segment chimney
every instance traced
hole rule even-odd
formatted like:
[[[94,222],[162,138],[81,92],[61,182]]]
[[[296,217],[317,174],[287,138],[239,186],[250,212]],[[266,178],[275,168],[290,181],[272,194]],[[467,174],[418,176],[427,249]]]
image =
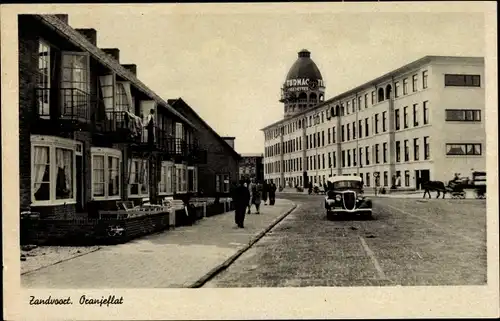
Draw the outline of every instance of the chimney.
[[[222,140],[223,138],[226,142],[227,143],[234,149],[234,143],[235,137],[222,137]]]
[[[135,64],[122,64],[122,68],[123,67],[128,70],[136,76],[137,76],[137,65]]]
[[[100,49],[104,52],[113,58],[117,61],[119,62],[120,50],[117,48],[103,48],[105,49]]]
[[[97,32],[95,29],[91,28],[80,28],[75,30],[77,31],[84,36],[95,46],[97,45]]]
[[[66,24],[68,24],[69,18],[68,14],[56,14],[55,16],[60,20]]]

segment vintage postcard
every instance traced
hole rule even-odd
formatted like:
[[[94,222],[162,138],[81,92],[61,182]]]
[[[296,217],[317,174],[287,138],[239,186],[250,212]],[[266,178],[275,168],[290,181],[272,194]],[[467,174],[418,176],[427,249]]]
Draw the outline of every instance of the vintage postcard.
[[[499,317],[498,246],[497,95],[496,4],[491,2],[380,3],[307,3],[8,5],[1,6],[3,234],[5,319],[77,319],[88,320],[177,319]]]

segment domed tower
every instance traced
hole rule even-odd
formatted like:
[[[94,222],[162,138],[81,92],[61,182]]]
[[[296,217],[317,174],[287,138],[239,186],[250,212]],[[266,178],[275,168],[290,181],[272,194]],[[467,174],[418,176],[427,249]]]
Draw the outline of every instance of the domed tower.
[[[281,90],[281,97],[280,102],[284,103],[284,112],[285,118],[290,117],[314,106],[324,100],[324,85],[321,73],[315,63],[310,57],[311,54],[308,50],[304,49],[298,52],[298,58],[289,70],[284,84]]]

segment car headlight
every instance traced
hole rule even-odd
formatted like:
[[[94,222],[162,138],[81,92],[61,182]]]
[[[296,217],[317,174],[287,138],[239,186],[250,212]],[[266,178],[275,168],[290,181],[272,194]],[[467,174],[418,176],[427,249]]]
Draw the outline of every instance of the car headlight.
[[[341,199],[342,199],[340,195],[336,195],[335,199],[337,200],[335,201],[341,201]]]

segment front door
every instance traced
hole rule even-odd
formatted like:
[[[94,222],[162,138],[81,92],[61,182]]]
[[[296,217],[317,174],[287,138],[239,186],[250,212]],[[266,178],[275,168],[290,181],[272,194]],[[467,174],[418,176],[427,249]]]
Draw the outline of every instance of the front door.
[[[420,190],[422,181],[421,180],[420,173],[422,172],[419,170],[415,170],[415,178],[416,190]]]
[[[83,158],[81,155],[77,155],[76,158],[76,211],[79,212],[83,212],[84,210],[84,198],[83,177],[84,173],[83,166]]]
[[[430,181],[430,170],[420,170],[420,182],[423,183]]]

